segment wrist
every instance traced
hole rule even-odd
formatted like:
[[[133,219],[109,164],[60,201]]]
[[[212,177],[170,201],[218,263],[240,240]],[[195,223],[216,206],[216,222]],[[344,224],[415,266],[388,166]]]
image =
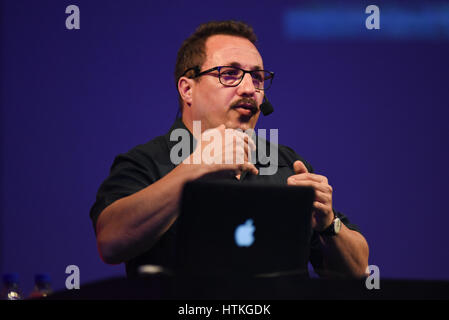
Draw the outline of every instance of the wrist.
[[[341,230],[342,223],[340,219],[334,215],[334,218],[328,227],[318,233],[322,236],[335,236],[339,234]]]
[[[198,179],[207,174],[211,172],[211,171],[208,165],[197,164],[193,164],[190,162],[182,162],[175,168],[178,170],[183,173],[186,181],[192,181]]]

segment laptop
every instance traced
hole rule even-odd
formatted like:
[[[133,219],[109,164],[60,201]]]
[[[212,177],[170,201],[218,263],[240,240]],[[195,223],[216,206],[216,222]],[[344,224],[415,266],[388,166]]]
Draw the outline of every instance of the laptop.
[[[299,274],[308,275],[307,270],[312,230],[311,225],[312,206],[314,198],[314,190],[310,188],[281,185],[264,185],[248,183],[195,181],[185,184],[181,200],[181,209],[176,228],[176,249],[175,272],[180,275],[203,276],[273,276],[287,274]]]

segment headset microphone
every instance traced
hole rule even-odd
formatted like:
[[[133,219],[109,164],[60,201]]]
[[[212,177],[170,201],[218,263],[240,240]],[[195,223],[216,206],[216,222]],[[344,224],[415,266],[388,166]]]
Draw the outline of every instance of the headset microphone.
[[[264,97],[263,102],[260,106],[260,109],[264,116],[266,116],[270,114],[274,111],[273,107],[269,101],[268,100],[265,94]]]

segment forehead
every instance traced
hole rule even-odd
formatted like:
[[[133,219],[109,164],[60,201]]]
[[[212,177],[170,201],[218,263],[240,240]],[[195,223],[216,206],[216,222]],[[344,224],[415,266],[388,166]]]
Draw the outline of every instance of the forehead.
[[[263,68],[263,60],[257,48],[247,39],[238,36],[222,35],[215,35],[208,38],[206,42],[206,60],[204,66],[207,68],[222,65],[229,65],[237,63],[243,68],[250,69],[259,68]]]

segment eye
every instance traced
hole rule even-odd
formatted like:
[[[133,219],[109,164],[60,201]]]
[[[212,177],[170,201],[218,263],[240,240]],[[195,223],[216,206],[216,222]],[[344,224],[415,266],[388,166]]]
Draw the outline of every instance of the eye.
[[[239,76],[240,70],[236,69],[225,69],[221,71],[221,75],[228,76]]]
[[[252,72],[252,75],[253,79],[259,82],[263,82],[264,80],[264,76],[263,72],[258,71],[256,72]]]

